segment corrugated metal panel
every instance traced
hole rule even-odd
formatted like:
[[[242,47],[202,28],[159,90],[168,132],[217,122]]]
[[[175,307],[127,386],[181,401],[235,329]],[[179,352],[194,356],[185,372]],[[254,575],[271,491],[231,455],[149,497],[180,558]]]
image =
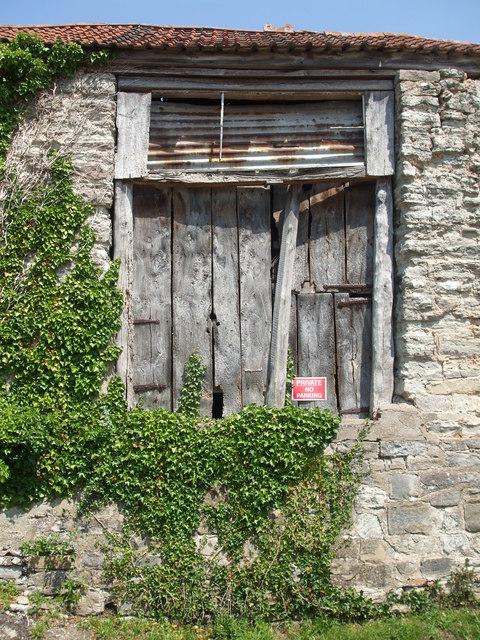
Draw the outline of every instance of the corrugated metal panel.
[[[172,170],[207,171],[250,170],[255,171],[294,168],[309,168],[362,165],[364,160],[364,133],[362,107],[361,101],[334,101],[291,103],[226,103],[224,110],[222,151],[220,155],[220,102],[197,104],[180,102],[152,101],[148,166],[149,172]]]

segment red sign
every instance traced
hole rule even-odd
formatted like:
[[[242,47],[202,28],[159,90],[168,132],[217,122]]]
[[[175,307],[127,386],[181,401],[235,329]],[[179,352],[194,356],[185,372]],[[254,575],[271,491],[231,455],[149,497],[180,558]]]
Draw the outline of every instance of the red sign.
[[[326,400],[326,392],[327,382],[325,377],[298,377],[293,379],[292,394],[292,400],[297,401],[321,401]]]

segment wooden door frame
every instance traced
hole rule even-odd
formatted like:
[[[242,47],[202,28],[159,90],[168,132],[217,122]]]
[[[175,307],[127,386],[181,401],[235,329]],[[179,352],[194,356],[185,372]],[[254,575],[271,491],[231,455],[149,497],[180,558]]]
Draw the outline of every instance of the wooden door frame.
[[[366,174],[377,178],[376,187],[374,229],[374,262],[372,304],[372,371],[370,413],[374,418],[383,405],[391,404],[394,386],[393,307],[393,201],[391,176],[394,170],[393,161],[393,92],[366,92],[364,99],[366,136]],[[128,407],[134,407],[133,376],[133,327],[132,304],[133,272],[133,181],[152,185],[147,174],[146,162],[148,151],[149,112],[152,94],[127,94],[119,92],[117,98],[118,147],[115,159],[114,257],[120,259],[119,287],[124,294],[124,307],[122,313],[122,327],[117,336],[117,344],[123,348],[116,365],[116,372],[125,384]],[[286,356],[288,345],[288,331],[275,331],[276,337],[270,348],[270,361],[275,364],[269,375],[272,382],[266,395],[268,404],[280,405],[284,397],[285,377],[281,372],[286,370]],[[287,238],[285,267],[287,271],[295,252],[296,228],[294,224],[289,233],[284,229]],[[284,216],[284,224],[291,225],[291,216]],[[282,289],[289,283],[289,277],[283,277]],[[283,314],[274,311],[279,319]]]

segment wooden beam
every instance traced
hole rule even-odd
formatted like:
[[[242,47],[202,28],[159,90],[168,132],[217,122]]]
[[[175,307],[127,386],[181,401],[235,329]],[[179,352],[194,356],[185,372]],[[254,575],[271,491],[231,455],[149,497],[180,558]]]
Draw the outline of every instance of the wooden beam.
[[[189,91],[193,94],[198,91],[203,92],[207,91],[219,93],[225,92],[226,97],[240,96],[244,93],[259,93],[270,92],[274,94],[293,91],[300,96],[304,93],[311,94],[316,91],[323,92],[352,92],[359,93],[365,91],[387,91],[392,89],[391,81],[387,79],[337,79],[329,80],[310,78],[306,81],[302,78],[286,79],[282,82],[278,80],[271,81],[264,77],[242,79],[241,81],[225,77],[208,77],[184,74],[180,77],[153,76],[119,77],[119,90],[124,91],[131,91],[154,92],[163,95],[167,92]]]
[[[123,293],[124,301],[121,319],[123,324],[117,335],[116,343],[123,348],[116,364],[116,372],[125,385],[128,405],[131,409],[134,404],[133,375],[133,313],[132,298],[133,276],[133,191],[131,186],[125,183],[117,181],[115,185],[114,224],[113,232],[114,238],[114,258],[120,260],[120,265],[118,286]]]
[[[292,281],[295,259],[297,233],[299,216],[300,188],[290,186],[287,193],[277,276],[273,314],[271,344],[270,348],[268,385],[266,395],[266,405],[279,408],[284,407],[286,382],[286,370],[288,347]]]
[[[365,170],[363,162],[355,165],[327,167],[311,170],[303,170],[279,172],[264,172],[258,173],[254,171],[248,173],[234,172],[203,172],[172,170],[163,170],[159,172],[151,172],[141,180],[142,184],[148,181],[175,185],[180,183],[195,185],[222,185],[233,184],[237,186],[259,186],[275,184],[289,184],[306,183],[328,179],[349,179],[365,177]]]
[[[391,181],[387,179],[377,180],[376,191],[376,204],[374,228],[374,267],[372,313],[372,368],[370,409],[372,417],[376,416],[378,409],[392,401],[394,382],[394,352],[392,328],[393,296],[393,202]]]
[[[365,137],[365,155],[367,176],[389,176],[394,174],[394,91],[373,91],[366,92],[364,97]]]
[[[117,116],[116,121],[118,134],[117,145],[117,151],[115,159],[115,179],[121,179],[139,178],[147,175],[147,162],[149,139],[151,94],[147,93],[126,93],[118,92],[117,97]]]

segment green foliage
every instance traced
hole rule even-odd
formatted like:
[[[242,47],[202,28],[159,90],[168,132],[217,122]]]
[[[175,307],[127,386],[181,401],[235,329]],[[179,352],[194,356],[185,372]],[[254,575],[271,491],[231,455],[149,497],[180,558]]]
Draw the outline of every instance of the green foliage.
[[[28,194],[13,186],[2,206],[0,245],[0,395],[0,504],[27,503],[32,500],[71,491],[89,472],[88,452],[94,449],[103,426],[104,414],[101,404],[92,402],[96,397],[108,364],[118,356],[119,351],[110,340],[118,328],[122,297],[116,286],[118,266],[115,262],[103,276],[90,257],[95,235],[84,223],[90,210],[72,190],[70,164],[59,158],[54,158],[48,180]]]
[[[20,589],[16,586],[13,580],[6,583],[0,583],[0,611],[3,610],[8,609],[9,606],[21,593]]]
[[[192,353],[185,365],[184,379],[184,383],[182,387],[178,412],[188,417],[193,418],[199,417],[200,409],[200,403],[202,391],[202,387],[207,369],[207,365],[203,365],[201,358],[196,353]]]
[[[12,135],[26,110],[29,101],[41,89],[47,87],[55,76],[71,76],[83,62],[88,60],[79,44],[73,43],[68,44],[58,40],[51,45],[47,45],[41,38],[32,33],[19,33],[11,42],[0,42],[0,169],[1,169]]]
[[[73,537],[71,536],[66,540],[62,538],[59,534],[50,534],[46,536],[38,536],[34,541],[24,542],[21,546],[21,550],[25,557],[47,557],[62,561],[68,558],[73,558]]]
[[[292,353],[290,348],[288,348],[287,357],[286,380],[285,400],[285,404],[287,405],[292,403],[292,396],[293,380],[296,374],[295,369],[295,365],[293,359]]]

